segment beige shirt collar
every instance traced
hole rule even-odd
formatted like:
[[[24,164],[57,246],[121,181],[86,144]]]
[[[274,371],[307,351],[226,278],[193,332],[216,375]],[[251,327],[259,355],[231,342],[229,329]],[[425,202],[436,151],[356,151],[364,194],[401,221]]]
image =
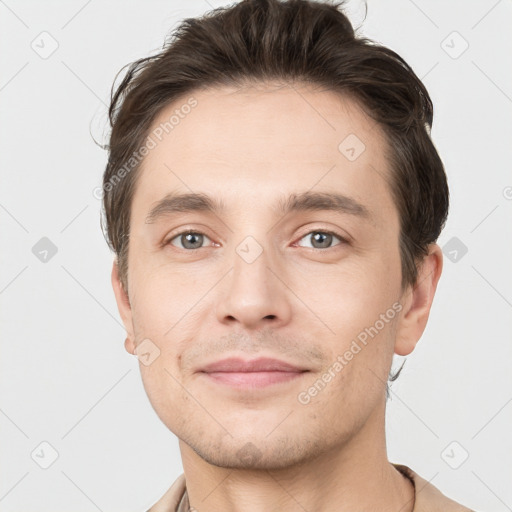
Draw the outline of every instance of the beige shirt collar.
[[[400,464],[393,464],[393,466],[413,482],[415,489],[415,504],[413,512],[475,512],[470,509],[450,499],[440,492],[435,486],[424,479],[408,467]],[[190,506],[186,490],[185,477],[182,473],[157,503],[156,503],[146,512],[190,512]]]

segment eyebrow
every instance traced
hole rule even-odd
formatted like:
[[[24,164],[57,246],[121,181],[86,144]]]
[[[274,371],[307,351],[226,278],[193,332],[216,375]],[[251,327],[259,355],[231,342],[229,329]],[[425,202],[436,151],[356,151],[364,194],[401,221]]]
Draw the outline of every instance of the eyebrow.
[[[279,199],[274,208],[275,213],[283,216],[292,212],[317,211],[333,211],[339,213],[353,215],[367,221],[372,222],[372,214],[368,208],[353,198],[339,193],[315,192],[308,191],[300,193],[294,193],[284,198]],[[219,215],[226,211],[226,206],[224,202],[202,193],[169,193],[155,204],[146,217],[146,223],[152,223],[169,214],[178,213],[206,212]]]

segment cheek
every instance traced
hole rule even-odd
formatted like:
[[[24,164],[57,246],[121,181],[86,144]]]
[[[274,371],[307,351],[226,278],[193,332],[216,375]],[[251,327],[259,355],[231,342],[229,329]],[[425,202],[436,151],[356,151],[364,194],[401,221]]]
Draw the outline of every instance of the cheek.
[[[145,391],[154,410],[164,424],[174,432],[179,431],[183,426],[186,416],[182,414],[176,414],[176,411],[182,411],[186,408],[190,398],[181,384],[178,372],[165,360],[165,356],[161,356],[148,367],[141,366],[141,377]]]
[[[147,393],[157,400],[163,391],[168,393],[171,388],[175,397],[179,396],[180,390],[179,382],[183,381],[181,362],[182,354],[189,347],[194,346],[200,327],[205,322],[205,317],[211,309],[210,297],[204,297],[206,292],[212,285],[209,281],[193,278],[191,272],[169,272],[145,269],[139,276],[134,272],[134,287],[136,293],[132,302],[132,310],[135,339],[138,344],[151,340],[148,346],[153,348],[158,355],[148,367],[140,363],[141,373]]]
[[[353,328],[363,328],[374,323],[393,303],[398,296],[399,275],[397,276],[395,266],[376,254],[365,256],[351,255],[338,263],[329,265],[309,262],[296,262],[288,276],[289,281],[298,298],[304,303],[301,308],[307,306],[335,332],[346,332]]]
[[[310,310],[304,317],[303,330],[311,330],[313,324],[325,351],[329,353],[329,364],[334,375],[332,388],[349,389],[354,393],[364,390],[366,385],[376,389],[382,385],[378,380],[387,378],[387,368],[392,356],[395,324],[398,313],[399,279],[392,264],[381,259],[359,258],[346,259],[344,264],[319,267],[319,272],[315,275],[311,271],[311,267],[295,274],[300,276],[292,287]],[[340,364],[333,368],[337,360],[344,369],[339,370]]]
[[[160,338],[171,336],[175,330],[181,327],[181,322],[188,319],[193,314],[194,308],[204,293],[200,280],[194,277],[195,273],[184,271],[170,272],[168,268],[151,268],[141,266],[133,271],[133,287],[135,291],[132,303],[132,308],[136,332],[148,337],[153,336]]]

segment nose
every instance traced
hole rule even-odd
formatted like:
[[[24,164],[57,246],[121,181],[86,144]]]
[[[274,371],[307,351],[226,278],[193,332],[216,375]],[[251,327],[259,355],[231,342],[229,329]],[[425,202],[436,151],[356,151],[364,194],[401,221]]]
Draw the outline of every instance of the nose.
[[[230,325],[238,324],[245,329],[256,329],[271,326],[276,328],[286,325],[290,320],[291,316],[290,291],[286,285],[286,279],[277,261],[272,262],[267,251],[263,250],[253,261],[242,252],[235,251],[232,261],[232,269],[223,281],[216,310],[218,320],[222,323]]]

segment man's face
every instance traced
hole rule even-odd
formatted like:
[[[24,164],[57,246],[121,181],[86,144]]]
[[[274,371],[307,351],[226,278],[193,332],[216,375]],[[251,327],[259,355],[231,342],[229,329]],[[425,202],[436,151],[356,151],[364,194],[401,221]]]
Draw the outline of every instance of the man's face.
[[[224,467],[285,467],[344,444],[360,432],[383,422],[386,382],[393,354],[396,329],[400,322],[401,270],[399,247],[399,218],[387,181],[391,172],[385,156],[386,142],[381,130],[350,100],[333,93],[287,87],[280,89],[213,89],[192,94],[198,103],[161,139],[145,158],[132,203],[128,269],[128,291],[131,307],[123,315],[131,339],[126,346],[130,352],[144,340],[140,367],[144,386],[154,409],[168,428],[206,461]],[[233,356],[247,362],[261,357],[278,359],[306,371],[252,374],[204,373],[207,365]],[[302,209],[280,210],[291,195],[340,194],[353,200],[351,209],[330,209],[325,205],[310,210],[315,198],[302,203]],[[169,195],[202,194],[223,205],[219,212],[197,209],[182,212],[171,205],[154,208]],[[152,132],[186,102],[187,98],[162,110],[152,126]],[[186,229],[196,234],[181,236]]]

